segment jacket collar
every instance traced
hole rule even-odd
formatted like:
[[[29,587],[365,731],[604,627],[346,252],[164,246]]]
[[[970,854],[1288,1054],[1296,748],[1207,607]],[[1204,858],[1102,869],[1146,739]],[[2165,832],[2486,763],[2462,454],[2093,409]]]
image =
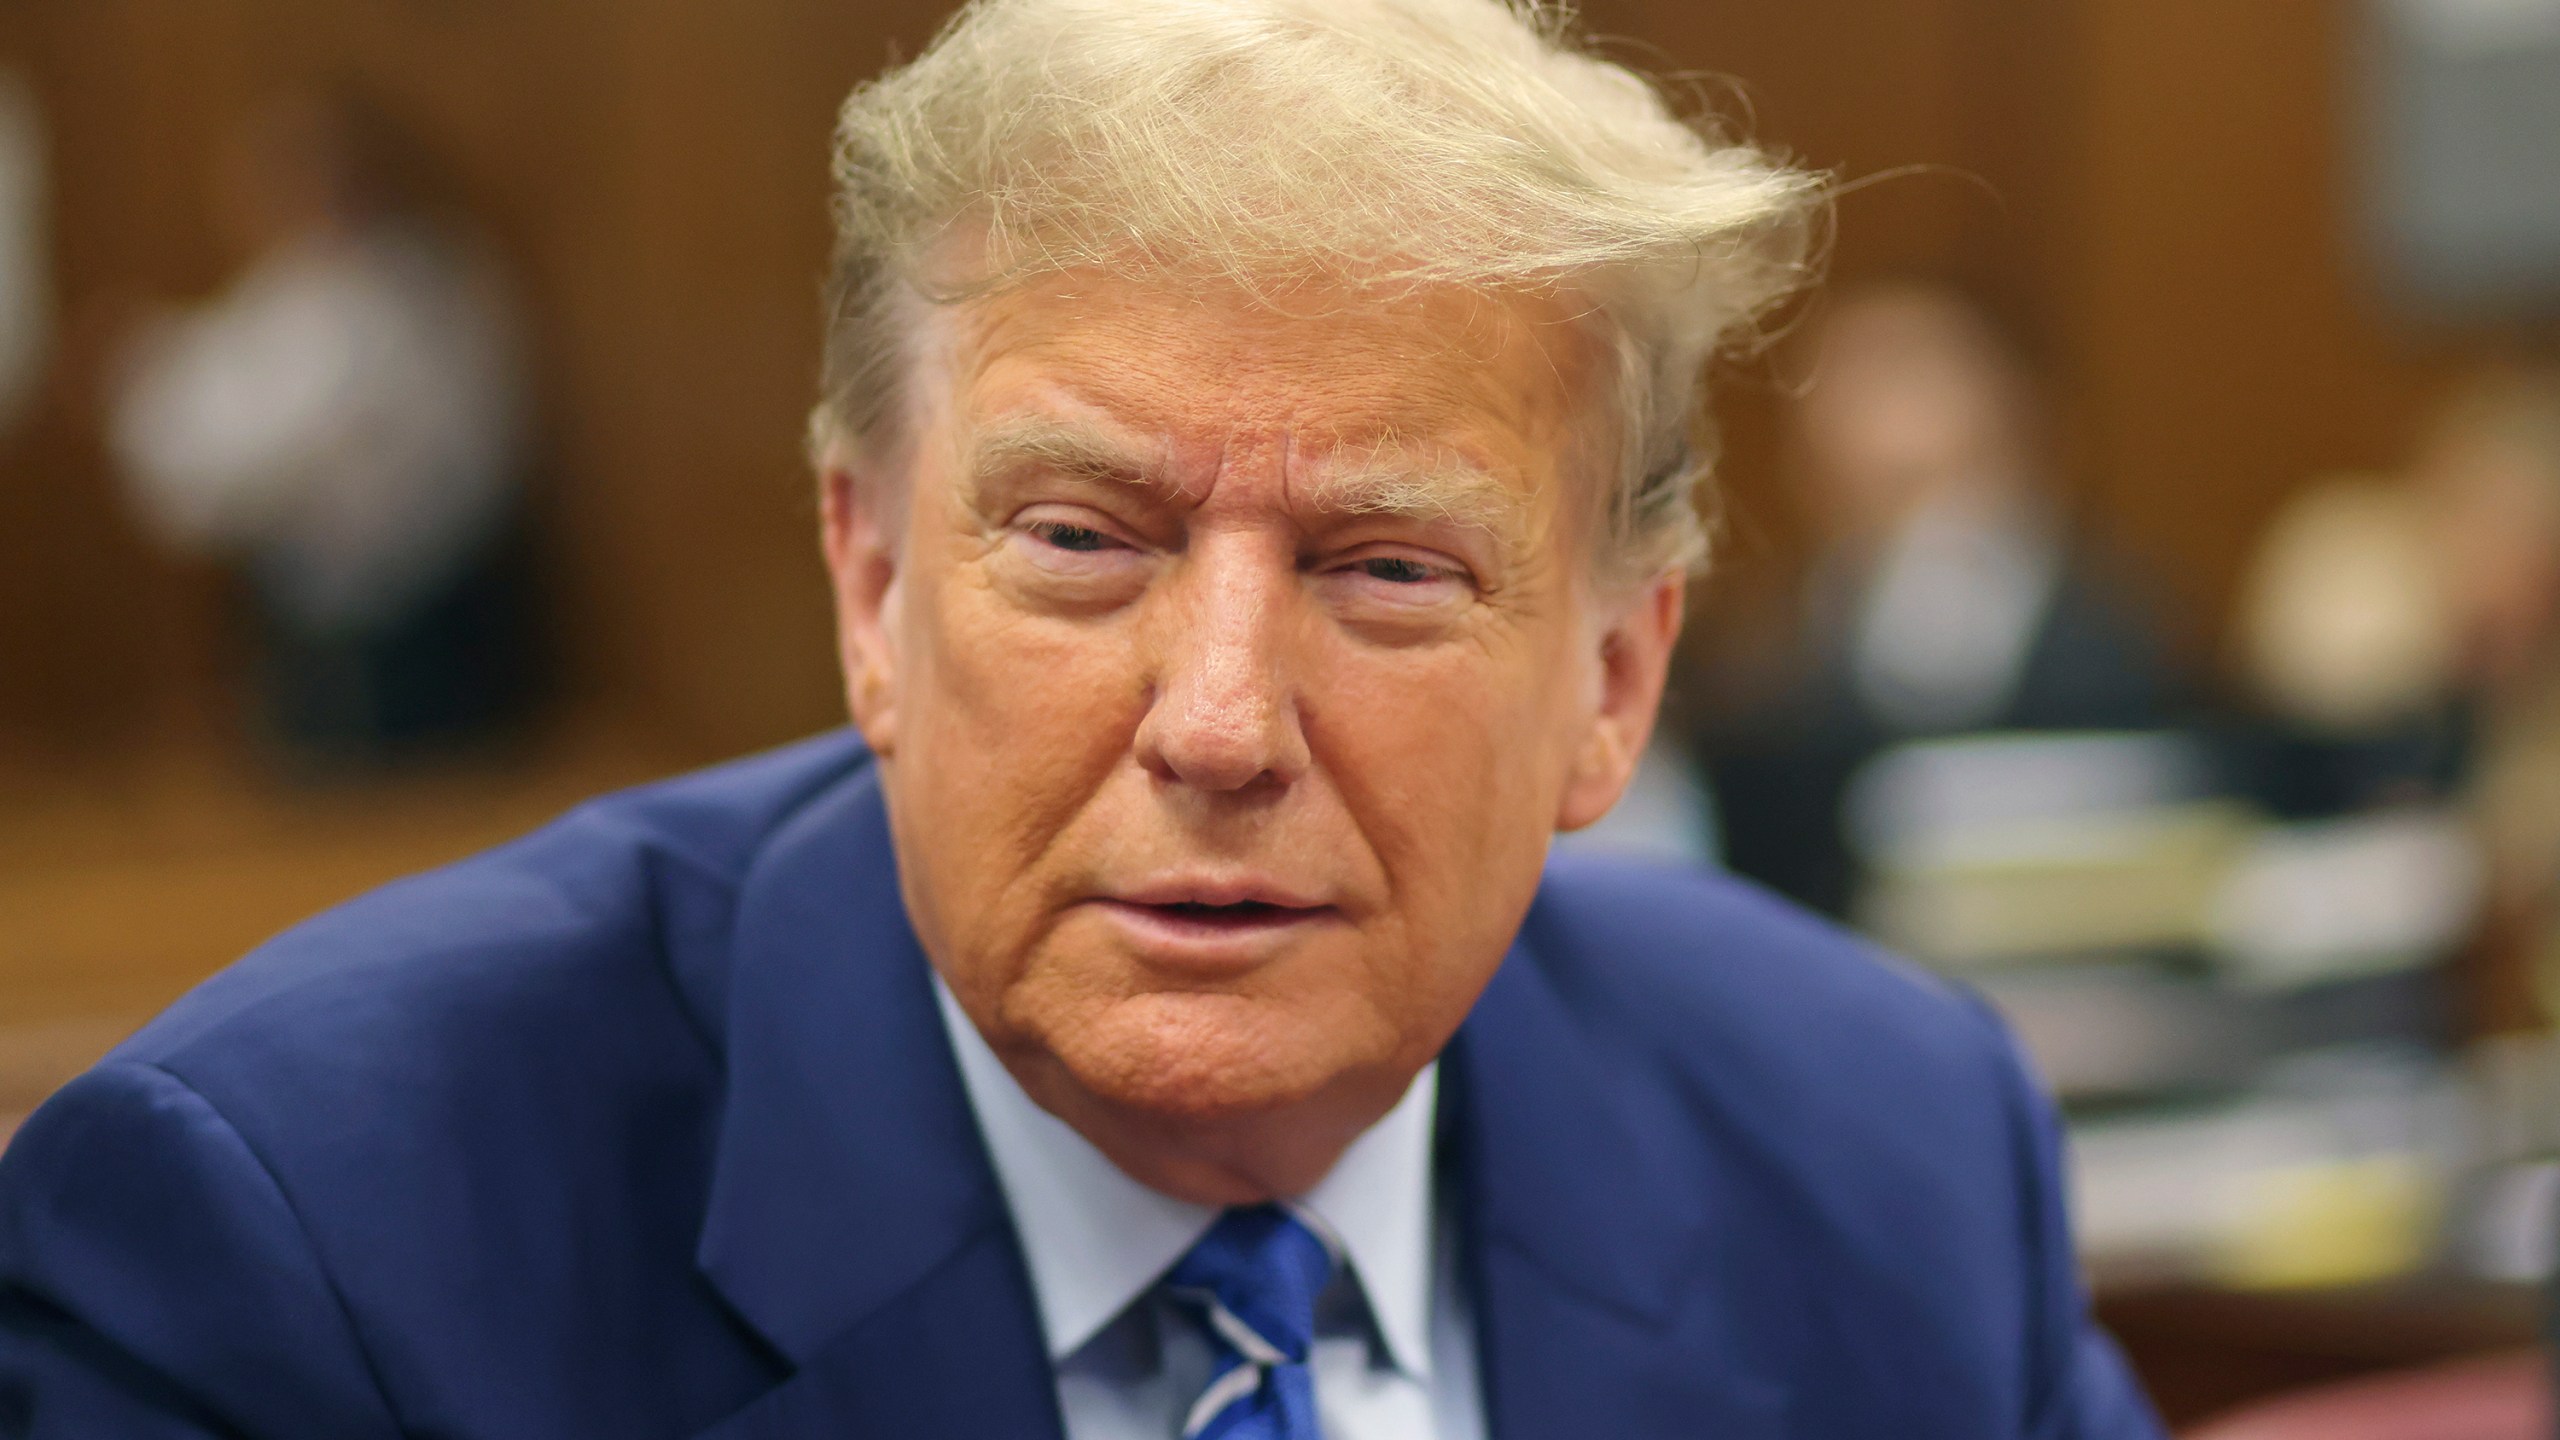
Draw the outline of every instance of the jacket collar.
[[[1717,1435],[1723,1440],[1760,1440],[1785,1433],[1787,1390],[1761,1370],[1746,1339],[1756,1305],[1751,1284],[1723,1262],[1736,1236],[1718,1231],[1734,1210],[1722,1197],[1730,1178],[1696,1162],[1701,1116],[1687,1108],[1669,1065],[1633,1041],[1629,1020],[1609,1015],[1606,994],[1584,994],[1575,977],[1607,963],[1607,956],[1571,956],[1542,900],[1443,1059],[1443,1162],[1454,1176],[1489,1430],[1498,1440],[1555,1435]]]
[[[725,1022],[726,1095],[698,1263],[734,1309],[795,1366],[808,1364],[835,1340],[892,1305],[975,1245],[1012,1249],[1009,1225],[935,1009],[930,968],[907,922],[877,773],[867,768],[819,795],[776,831],[742,881],[735,921]],[[1030,1307],[1026,1281],[1018,1294],[987,1297]]]
[[[1573,1014],[1539,952],[1525,936],[1509,953],[1453,1042],[1451,1069],[1458,1073],[1443,1111],[1477,1245],[1504,1249],[1544,1269],[1559,1285],[1640,1325],[1659,1323],[1675,1307],[1687,1260],[1699,1249],[1705,1217],[1683,1192],[1695,1189],[1664,1160],[1660,1131],[1648,1136],[1631,1083],[1623,1038],[1612,1047]]]

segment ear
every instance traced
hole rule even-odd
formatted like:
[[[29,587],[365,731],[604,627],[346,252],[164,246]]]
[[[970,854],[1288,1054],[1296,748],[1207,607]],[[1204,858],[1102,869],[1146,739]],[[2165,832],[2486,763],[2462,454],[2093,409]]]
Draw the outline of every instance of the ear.
[[[876,755],[890,758],[896,749],[897,687],[896,615],[899,595],[899,507],[884,500],[894,479],[861,472],[852,464],[830,455],[821,473],[821,537],[835,603],[839,653],[851,717]]]
[[[1599,693],[1589,726],[1569,770],[1556,821],[1559,830],[1577,830],[1598,821],[1617,802],[1631,779],[1650,740],[1683,616],[1686,577],[1674,572],[1650,582],[1627,600],[1599,637]]]

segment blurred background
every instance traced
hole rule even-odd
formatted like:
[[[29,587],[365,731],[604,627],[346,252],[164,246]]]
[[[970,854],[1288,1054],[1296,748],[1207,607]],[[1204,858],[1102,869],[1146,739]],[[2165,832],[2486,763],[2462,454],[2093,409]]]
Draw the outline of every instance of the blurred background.
[[[1644,785],[1586,844],[1734,867],[1983,988],[2016,1022],[2069,1107],[2086,1256],[2107,1316],[2179,1425],[2273,1398],[2251,1435],[2550,1434],[2536,1340],[2560,1211],[2560,252],[2560,0],[1587,0],[1590,28],[1842,185],[1827,288],[1719,379],[1726,537]],[[815,376],[830,112],[851,84],[930,39],[941,0],[22,0],[0,7],[0,1127],[197,979],[311,909],[518,833],[585,795],[836,724],[840,708],[799,439]]]

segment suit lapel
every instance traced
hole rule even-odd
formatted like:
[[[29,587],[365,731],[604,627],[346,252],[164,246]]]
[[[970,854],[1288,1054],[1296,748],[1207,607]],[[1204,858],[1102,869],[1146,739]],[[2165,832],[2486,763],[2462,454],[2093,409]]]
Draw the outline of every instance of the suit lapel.
[[[1055,1391],[1026,1270],[934,1004],[929,967],[906,921],[877,776],[866,772],[825,793],[778,831],[741,886],[725,1026],[728,1090],[698,1264],[726,1300],[794,1369],[773,1392],[703,1435],[724,1440],[888,1436],[903,1440],[1058,1437]]]
[[[1053,1377],[1045,1358],[1014,1243],[1006,1232],[983,1232],[908,1289],[823,1345],[784,1383],[697,1438],[707,1440],[977,1440],[981,1437],[1059,1437]]]
[[[1443,1171],[1456,1191],[1475,1313],[1488,1427],[1493,1440],[1544,1440],[1586,1436],[1771,1440],[1784,1432],[1788,1395],[1751,1357],[1749,1303],[1710,1242],[1719,1209],[1715,1179],[1678,1160],[1696,1126],[1653,1059],[1597,1029],[1538,952],[1539,915],[1531,919],[1444,1059]]]

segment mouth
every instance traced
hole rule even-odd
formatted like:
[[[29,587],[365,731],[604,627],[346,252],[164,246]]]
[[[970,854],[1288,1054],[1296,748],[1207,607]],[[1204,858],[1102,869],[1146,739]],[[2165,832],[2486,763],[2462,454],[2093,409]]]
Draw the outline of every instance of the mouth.
[[[1093,902],[1137,949],[1149,958],[1186,967],[1228,969],[1262,962],[1291,942],[1342,917],[1335,906],[1250,897],[1214,899],[1158,894],[1135,898],[1109,897]]]
[[[1122,910],[1143,912],[1160,923],[1216,934],[1241,933],[1295,924],[1332,914],[1331,906],[1296,906],[1267,901],[1247,900],[1234,902],[1181,901],[1160,903],[1118,901],[1106,902]]]

